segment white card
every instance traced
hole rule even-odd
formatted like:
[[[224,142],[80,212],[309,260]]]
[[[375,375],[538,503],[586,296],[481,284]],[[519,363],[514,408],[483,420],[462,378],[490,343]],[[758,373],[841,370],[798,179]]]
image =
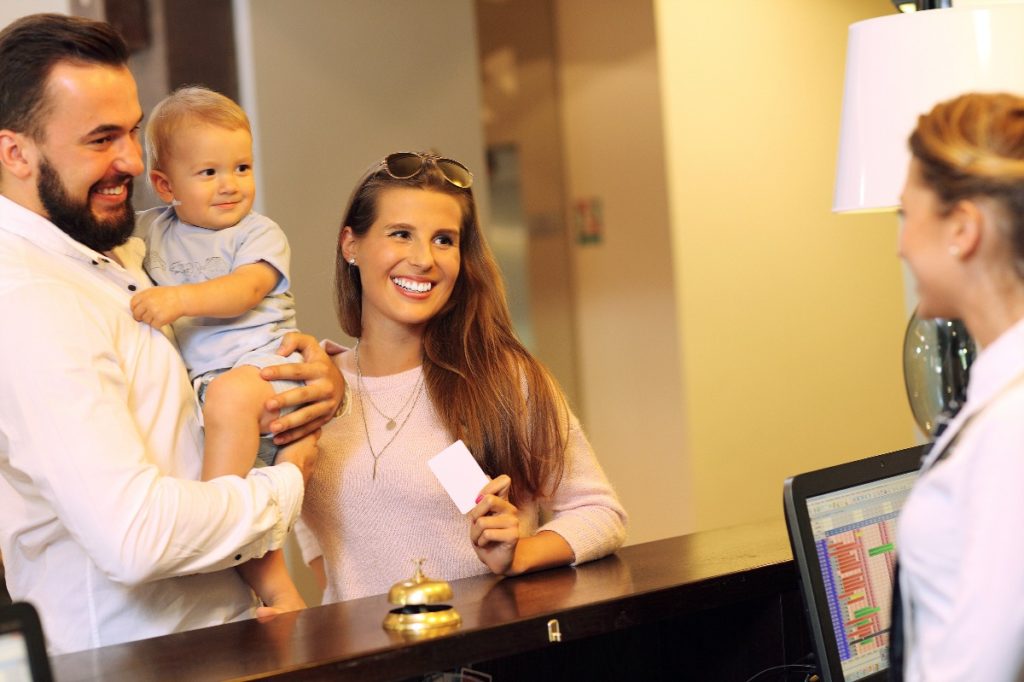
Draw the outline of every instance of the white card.
[[[465,514],[477,504],[476,499],[489,480],[462,441],[458,440],[426,462],[432,471],[458,508],[461,514]]]

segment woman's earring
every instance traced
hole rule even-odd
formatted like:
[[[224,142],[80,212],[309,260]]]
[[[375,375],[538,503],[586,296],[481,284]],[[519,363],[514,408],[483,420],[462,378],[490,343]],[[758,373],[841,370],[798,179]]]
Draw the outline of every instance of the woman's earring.
[[[351,266],[356,266],[356,260],[354,257],[350,257],[347,262]]]

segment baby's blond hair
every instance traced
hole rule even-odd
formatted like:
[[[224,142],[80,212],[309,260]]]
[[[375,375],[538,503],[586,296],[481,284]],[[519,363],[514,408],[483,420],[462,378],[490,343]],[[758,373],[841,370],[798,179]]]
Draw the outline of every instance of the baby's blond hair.
[[[164,98],[152,111],[145,130],[148,165],[150,169],[164,170],[163,165],[170,153],[172,140],[177,132],[190,123],[205,123],[231,130],[243,129],[251,134],[251,127],[247,116],[240,106],[228,97],[203,86],[183,86]]]

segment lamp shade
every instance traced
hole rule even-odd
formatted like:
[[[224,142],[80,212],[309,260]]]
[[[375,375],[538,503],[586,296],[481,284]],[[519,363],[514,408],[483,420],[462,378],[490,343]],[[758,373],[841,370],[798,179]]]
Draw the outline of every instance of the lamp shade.
[[[919,115],[928,112],[934,104],[969,91],[988,92],[1002,91],[1024,94],[1024,2],[980,7],[941,9],[882,17],[851,24],[849,31],[838,162],[833,211],[840,212],[894,209],[897,205],[910,157],[907,142]]]

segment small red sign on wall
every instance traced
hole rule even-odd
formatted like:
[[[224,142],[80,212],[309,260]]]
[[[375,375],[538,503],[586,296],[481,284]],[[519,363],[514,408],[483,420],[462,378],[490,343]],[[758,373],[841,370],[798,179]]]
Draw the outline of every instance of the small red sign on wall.
[[[578,243],[585,245],[600,243],[603,239],[603,208],[601,199],[596,197],[575,200],[573,213],[575,229]]]

